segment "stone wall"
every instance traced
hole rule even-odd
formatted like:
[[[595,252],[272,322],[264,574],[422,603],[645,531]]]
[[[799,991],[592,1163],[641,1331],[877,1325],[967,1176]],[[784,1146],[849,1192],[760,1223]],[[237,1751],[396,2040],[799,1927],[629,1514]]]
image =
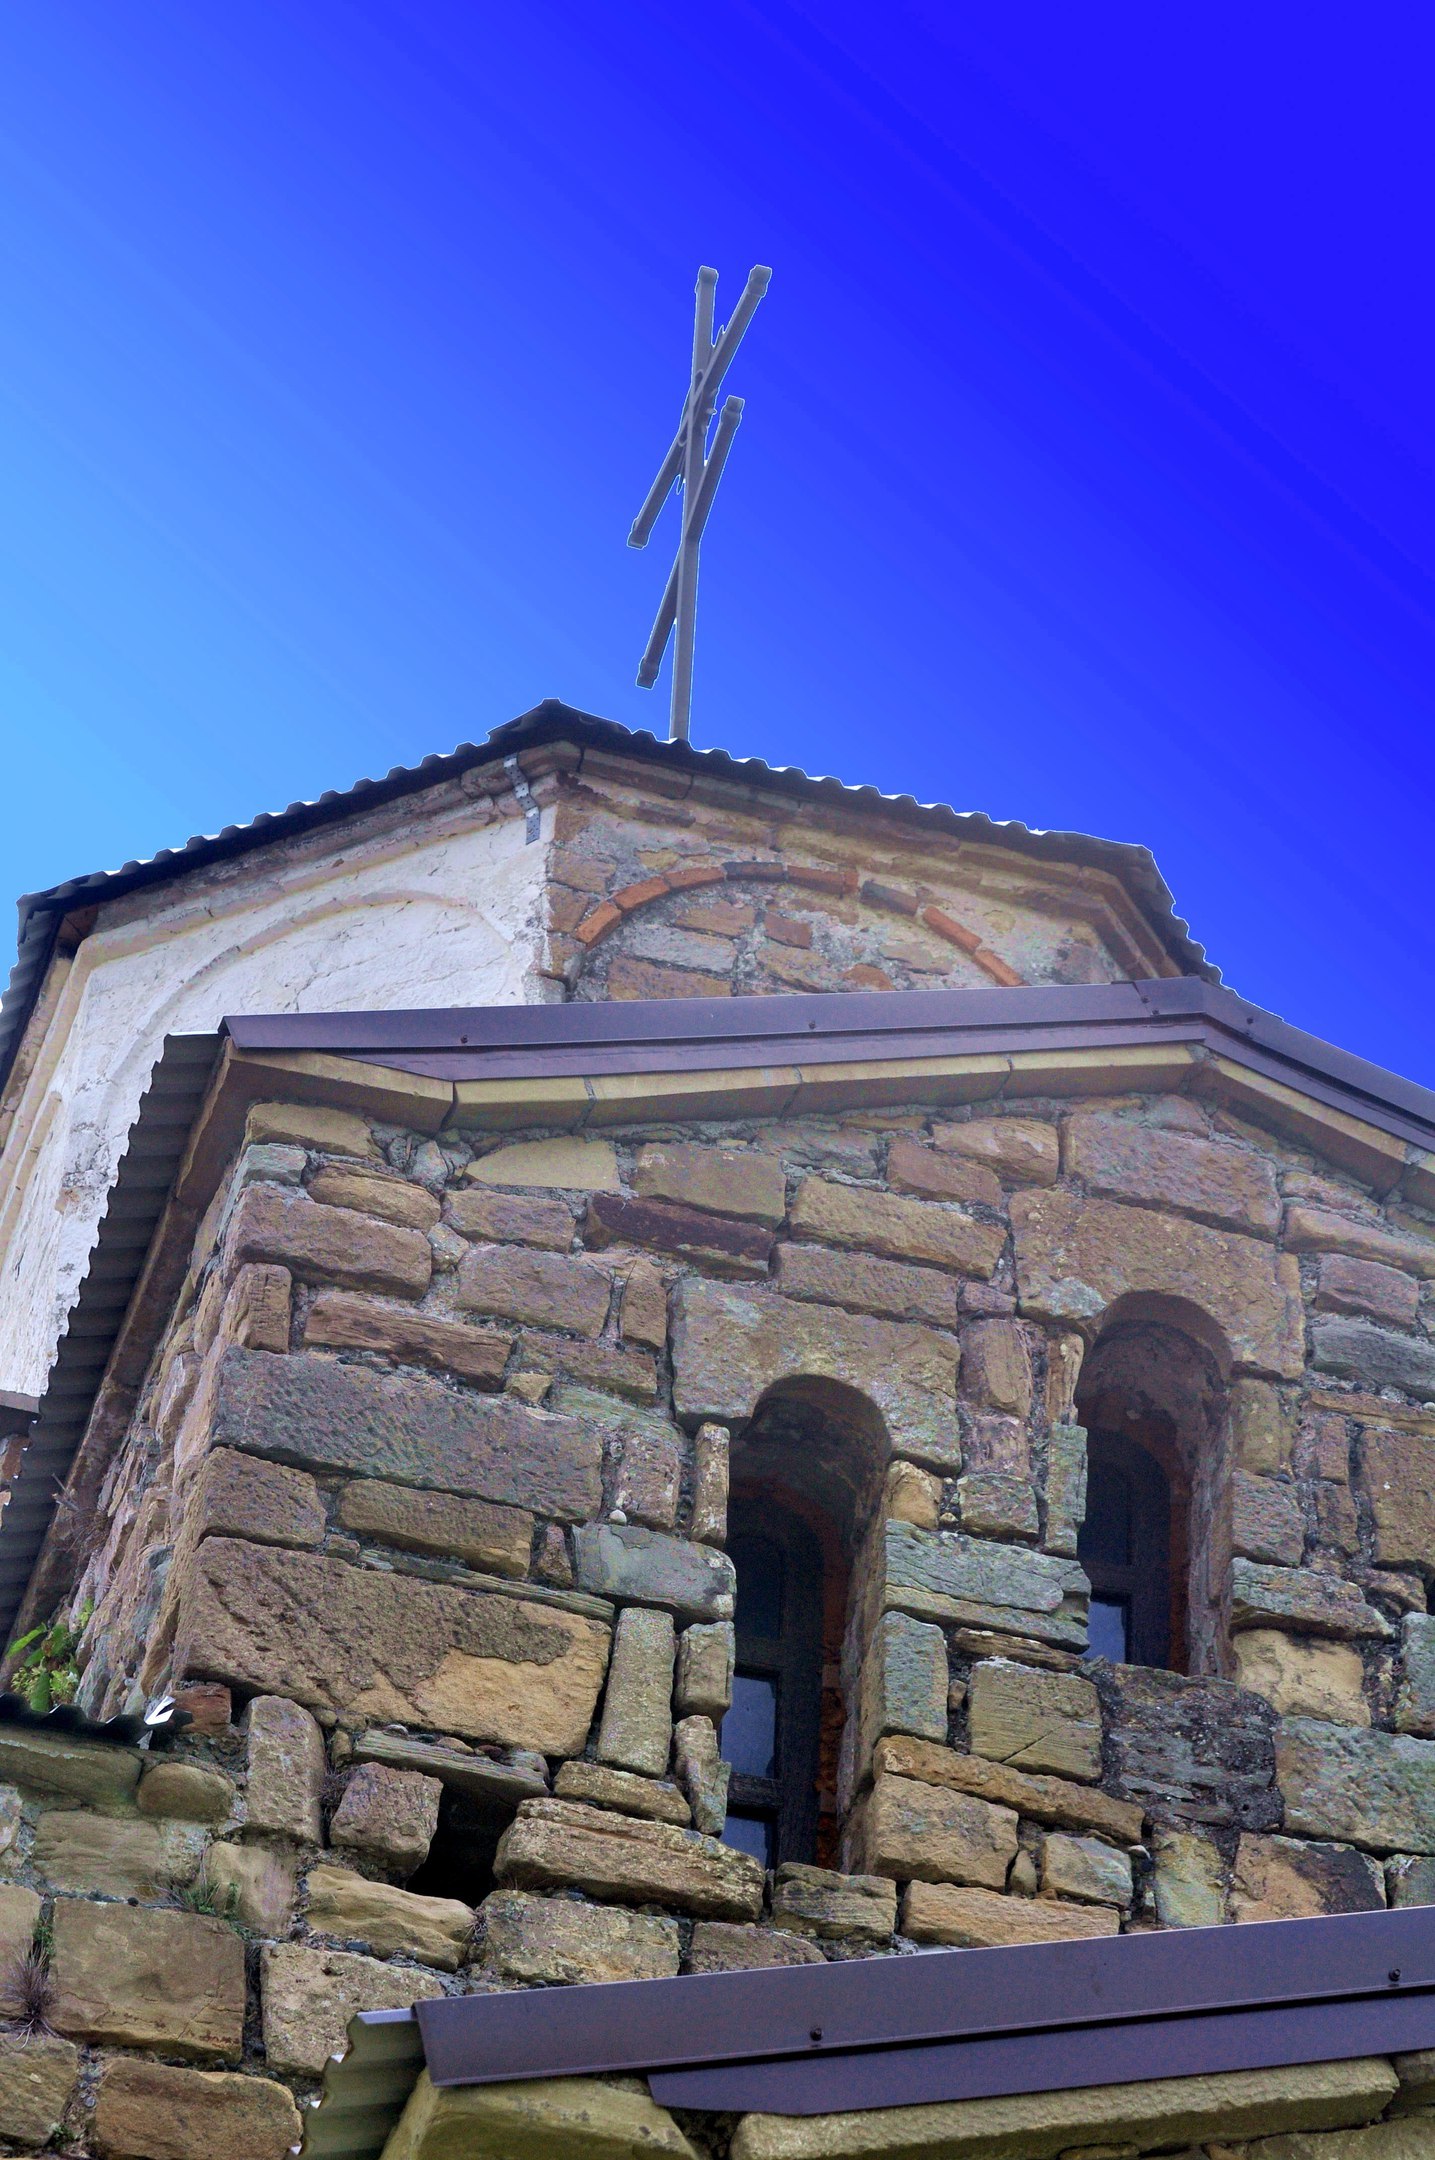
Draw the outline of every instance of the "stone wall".
[[[177,2160],[212,2151],[203,2098],[237,2075],[264,2117],[244,2151],[277,2151],[350,2011],[435,1992],[647,1976],[1435,1901],[1435,1523],[1435,1225],[1305,1154],[1184,1097],[1137,1096],[556,1134],[418,1136],[337,1110],[261,1104],[196,1242],[190,1278],[111,1469],[69,1610],[92,1600],[81,1702],[104,1717],[173,1685],[197,1722],[168,1760],[0,1732],[18,1946],[41,1918],[58,2001],[50,2050],[75,2134],[119,2155],[144,2150],[103,2129],[104,2108],[143,2107],[149,2078],[181,2079],[195,2129]],[[774,1400],[818,1406],[851,1509],[841,1758],[829,1803],[845,1869],[760,1866],[720,1842],[734,1582],[724,1546],[727,1483]],[[1201,1372],[1206,1512],[1190,1569],[1212,1617],[1199,1671],[1179,1675],[1082,1660],[1087,1586],[1074,1554],[1084,1504],[1083,1359],[1105,1389],[1137,1385],[1124,1345],[1180,1342]],[[0,2137],[44,2143],[0,2093]],[[174,2008],[127,2007],[174,1972]]]

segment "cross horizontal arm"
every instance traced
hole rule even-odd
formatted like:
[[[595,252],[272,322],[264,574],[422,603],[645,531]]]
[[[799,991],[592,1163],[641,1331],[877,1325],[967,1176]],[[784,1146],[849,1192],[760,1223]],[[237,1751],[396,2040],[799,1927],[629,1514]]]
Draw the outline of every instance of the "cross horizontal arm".
[[[684,519],[683,537],[695,542],[701,538],[742,412],[744,400],[731,396],[724,402],[713,444],[691,511]],[[655,684],[676,616],[679,565],[675,559],[637,676],[638,687],[650,688]]]
[[[717,392],[760,301],[768,289],[772,273],[769,267],[757,266],[752,269],[734,312],[712,347],[712,359],[703,371],[698,394],[701,425],[705,426]],[[629,534],[628,544],[637,549],[646,545],[666,498],[681,474],[693,395],[691,389],[682,411],[678,431]]]

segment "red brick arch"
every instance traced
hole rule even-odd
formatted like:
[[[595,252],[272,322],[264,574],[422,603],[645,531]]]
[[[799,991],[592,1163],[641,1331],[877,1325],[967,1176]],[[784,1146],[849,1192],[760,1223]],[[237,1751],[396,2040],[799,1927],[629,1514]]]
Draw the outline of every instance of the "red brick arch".
[[[860,880],[858,873],[758,860],[741,860],[656,874],[625,887],[593,907],[576,928],[576,938],[590,950],[623,919],[669,893],[733,882],[758,882],[789,885],[813,891],[860,898],[875,909],[915,921],[966,954],[999,986],[1022,986],[1023,978],[1003,959],[985,945],[979,935],[944,910],[924,901],[918,893],[872,880]]]

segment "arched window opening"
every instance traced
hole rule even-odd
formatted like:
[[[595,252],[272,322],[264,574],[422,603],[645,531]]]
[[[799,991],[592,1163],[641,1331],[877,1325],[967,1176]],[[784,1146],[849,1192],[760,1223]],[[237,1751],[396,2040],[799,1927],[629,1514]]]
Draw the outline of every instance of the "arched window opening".
[[[728,1548],[736,1570],[736,1665],[732,1705],[722,1724],[720,1747],[732,1770],[725,1840],[772,1866],[788,1860],[838,1865],[837,1786],[844,1713],[840,1674],[852,1551],[879,1491],[886,1436],[867,1400],[833,1382],[798,1378],[770,1390],[733,1446]]]
[[[1204,1315],[1172,1299],[1129,1298],[1113,1309],[1085,1361],[1077,1391],[1077,1416],[1087,1433],[1087,1504],[1077,1554],[1092,1584],[1090,1654],[1120,1662],[1202,1673],[1219,1671],[1220,1597],[1213,1561],[1223,1473],[1224,1365],[1221,1344]]]

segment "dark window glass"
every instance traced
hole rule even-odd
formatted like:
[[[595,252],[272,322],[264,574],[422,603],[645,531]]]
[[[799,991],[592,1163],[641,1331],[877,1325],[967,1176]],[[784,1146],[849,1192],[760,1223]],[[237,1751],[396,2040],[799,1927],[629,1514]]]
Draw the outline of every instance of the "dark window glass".
[[[1120,1433],[1093,1429],[1088,1435],[1087,1513],[1078,1538],[1078,1556],[1092,1587],[1088,1656],[1157,1667],[1167,1666],[1170,1652],[1172,1503],[1169,1482],[1159,1462],[1147,1449]]]
[[[767,1778],[777,1775],[777,1741],[778,1687],[775,1677],[738,1672],[734,1677],[732,1702],[719,1730],[722,1755],[737,1773]]]
[[[771,1820],[760,1817],[739,1815],[729,1811],[722,1834],[722,1841],[730,1847],[757,1859],[764,1868],[774,1865],[773,1838],[774,1825]]]
[[[777,1639],[781,1635],[783,1624],[784,1554],[781,1546],[764,1536],[746,1535],[729,1540],[729,1552],[737,1574],[735,1626],[747,1634]]]

